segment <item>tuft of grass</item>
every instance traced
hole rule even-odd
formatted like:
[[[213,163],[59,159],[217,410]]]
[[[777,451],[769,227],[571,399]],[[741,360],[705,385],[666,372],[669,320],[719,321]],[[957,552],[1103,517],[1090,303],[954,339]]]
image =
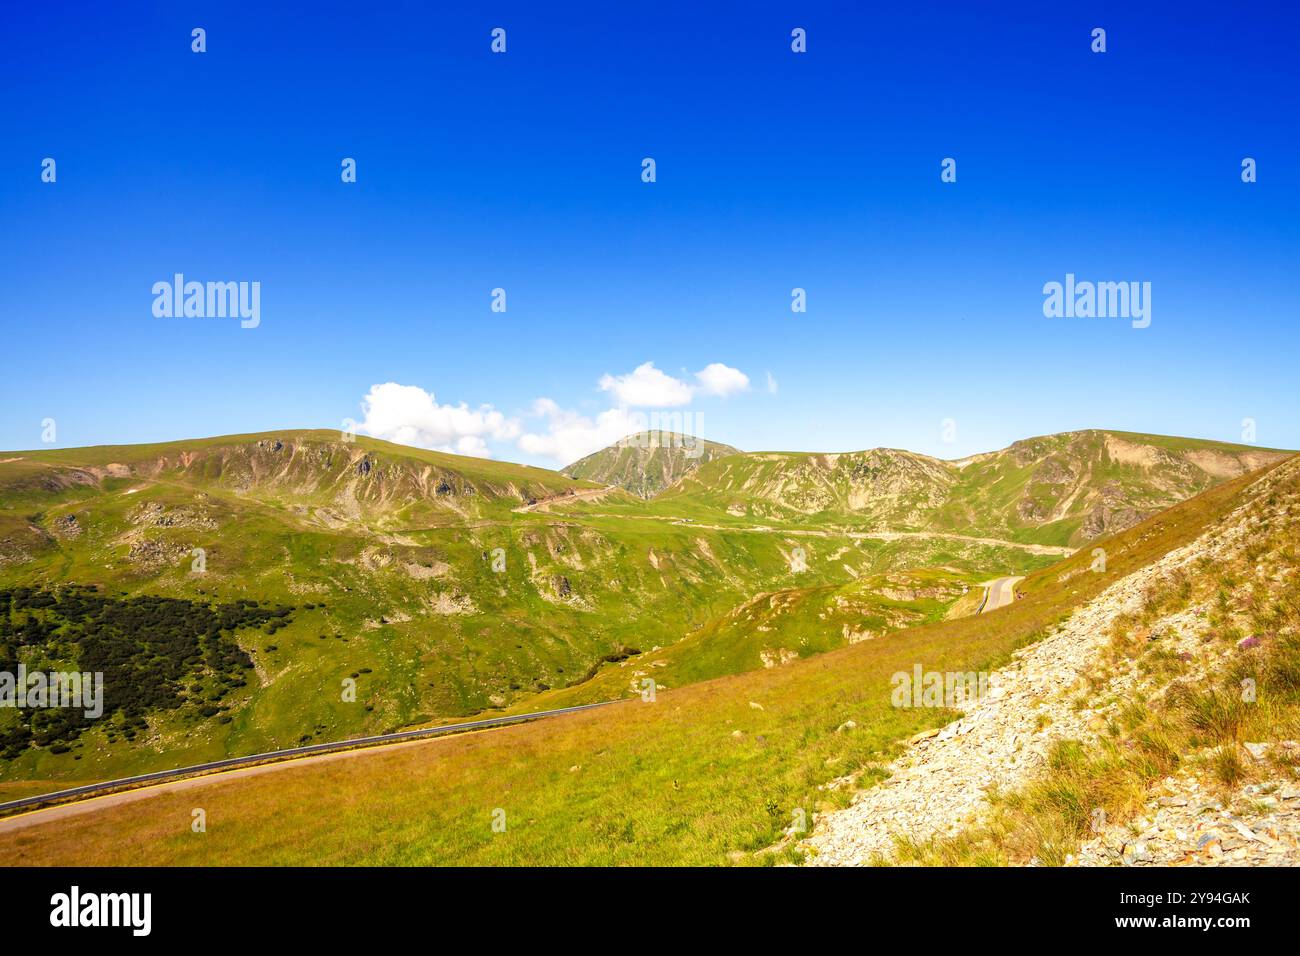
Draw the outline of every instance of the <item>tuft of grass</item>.
[[[1194,734],[1191,740],[1192,745],[1237,743],[1248,705],[1242,699],[1240,692],[1234,693],[1225,689],[1199,690],[1178,685],[1171,692],[1173,705],[1180,713],[1185,724]]]
[[[1241,759],[1239,749],[1233,744],[1224,744],[1212,752],[1209,762],[1214,778],[1226,788],[1230,788],[1241,782],[1246,776],[1246,769]]]

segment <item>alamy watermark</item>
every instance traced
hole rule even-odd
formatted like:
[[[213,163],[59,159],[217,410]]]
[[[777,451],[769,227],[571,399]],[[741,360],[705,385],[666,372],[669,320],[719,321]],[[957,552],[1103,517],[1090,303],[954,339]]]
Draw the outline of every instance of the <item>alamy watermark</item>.
[[[1049,318],[1090,318],[1129,318],[1133,328],[1147,328],[1151,322],[1151,282],[1106,282],[1076,281],[1074,273],[1067,273],[1064,282],[1050,281],[1044,284],[1042,291],[1044,296],[1043,315]]]
[[[702,432],[703,414],[686,411],[663,412],[653,411],[648,414],[639,410],[626,410],[624,416],[631,433],[616,443],[618,447],[628,447],[649,449],[662,448],[683,448],[686,457],[692,459],[700,457],[704,451],[704,442],[697,436]]]
[[[895,672],[890,679],[893,686],[891,702],[895,708],[959,708],[982,699],[988,695],[990,675],[986,671],[953,672],[923,671],[922,664],[917,663],[911,672],[903,671]]]
[[[80,708],[87,719],[97,719],[103,715],[103,672],[57,672],[27,671],[25,665],[19,663],[16,673],[0,672],[0,708],[32,709],[45,708]]]
[[[136,937],[148,936],[151,931],[152,895],[147,892],[94,893],[81,891],[79,886],[73,885],[67,893],[55,893],[50,899],[51,910],[49,921],[51,926],[57,928],[89,927],[94,928],[112,927],[129,928]]]
[[[155,297],[152,310],[156,318],[184,317],[207,318],[239,317],[241,328],[257,328],[260,324],[260,281],[216,282],[186,281],[183,274],[176,273],[171,282],[163,280],[153,284],[152,293]]]

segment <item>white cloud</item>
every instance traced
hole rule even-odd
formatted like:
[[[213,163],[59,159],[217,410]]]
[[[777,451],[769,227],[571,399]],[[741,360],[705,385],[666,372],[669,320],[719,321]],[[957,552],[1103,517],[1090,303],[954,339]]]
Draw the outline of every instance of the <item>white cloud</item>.
[[[481,457],[493,457],[490,441],[513,442],[525,453],[566,465],[648,427],[681,430],[677,425],[655,424],[657,412],[643,413],[640,408],[669,408],[685,405],[697,397],[727,397],[750,389],[750,378],[739,370],[715,361],[694,374],[694,383],[668,375],[649,361],[623,375],[604,374],[597,383],[602,391],[608,392],[618,405],[592,416],[564,408],[550,398],[539,398],[532,404],[531,417],[539,420],[539,427],[526,432],[519,418],[508,417],[488,403],[473,409],[463,402],[457,405],[439,404],[433,393],[416,386],[395,383],[375,384],[362,400],[363,419],[359,431],[398,443]],[[662,413],[679,418],[695,418],[688,412]],[[775,391],[775,381],[768,374],[768,389]]]
[[[750,381],[747,375],[739,370],[720,363],[711,363],[695,375],[699,384],[697,388],[701,394],[724,397],[744,391],[749,388]]]
[[[765,372],[766,378],[766,386],[768,393],[773,395],[778,394],[779,384],[770,371]]]
[[[507,417],[489,404],[471,408],[463,402],[458,405],[438,404],[433,393],[418,387],[389,382],[373,385],[361,402],[365,420],[357,427],[369,435],[403,444],[481,457],[492,457],[486,439],[514,440],[522,430],[517,420]]]
[[[571,410],[563,409],[550,399],[544,398],[534,402],[534,413],[544,419],[546,430],[541,433],[526,432],[518,438],[518,447],[526,453],[550,459],[564,465],[570,464],[633,433],[645,428],[645,416],[631,411],[624,406],[608,409],[592,418]]]
[[[652,361],[647,361],[631,372],[621,376],[603,375],[598,384],[601,389],[612,393],[619,403],[624,405],[646,407],[667,407],[687,404],[692,399],[693,389],[689,384],[671,376],[656,368]]]
[[[750,384],[748,376],[739,370],[720,363],[712,363],[693,375],[697,381],[693,384],[667,374],[648,361],[626,374],[617,376],[606,373],[599,381],[599,388],[612,394],[620,404],[635,407],[672,407],[688,404],[696,395],[725,397],[747,390]]]

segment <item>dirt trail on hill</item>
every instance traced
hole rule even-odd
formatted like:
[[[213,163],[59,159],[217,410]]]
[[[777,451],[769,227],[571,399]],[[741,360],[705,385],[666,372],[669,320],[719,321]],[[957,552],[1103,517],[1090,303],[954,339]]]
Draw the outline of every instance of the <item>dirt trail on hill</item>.
[[[639,520],[656,520],[704,530],[745,533],[763,533],[799,537],[813,537],[839,539],[895,541],[906,540],[948,540],[961,543],[1013,548],[1040,555],[1067,556],[1074,554],[1077,548],[1026,543],[999,539],[940,532],[916,531],[844,531],[772,527],[705,524],[681,517],[654,515],[634,515]],[[625,518],[630,516],[587,512],[573,517]],[[574,499],[575,495],[562,499],[549,499],[552,504]]]
[[[580,501],[596,501],[602,499],[612,493],[621,490],[613,486],[599,488],[584,489],[571,493],[564,493],[531,502],[512,509],[514,513],[528,513],[535,512],[550,513],[553,505],[570,503]]]

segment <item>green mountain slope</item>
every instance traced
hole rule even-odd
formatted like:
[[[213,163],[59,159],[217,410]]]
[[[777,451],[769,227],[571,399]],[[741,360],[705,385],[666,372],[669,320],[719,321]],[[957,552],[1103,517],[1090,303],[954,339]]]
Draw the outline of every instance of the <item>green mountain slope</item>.
[[[737,455],[705,464],[655,499],[658,506],[700,519],[709,514],[756,520],[886,530],[948,531],[1020,541],[1073,546],[1129,526],[1200,491],[1285,457],[1287,452],[1206,441],[1091,430],[1020,441],[1003,450],[958,461],[945,461],[905,451],[882,449],[844,454],[754,453]]]
[[[34,732],[0,764],[0,781],[86,780],[412,726],[479,713],[625,695],[637,669],[670,686],[792,661],[943,616],[965,587],[1000,574],[1023,574],[1053,562],[1060,550],[1014,542],[1069,542],[1196,491],[1272,453],[1192,441],[1083,433],[1038,439],[958,464],[888,450],[837,455],[732,454],[710,460],[652,501],[544,469],[420,450],[330,431],[287,431],[158,444],[0,453],[0,588],[35,589],[19,603],[61,601],[59,589],[82,585],[118,620],[163,612],[190,623],[135,647],[121,626],[103,648],[136,666],[154,655],[173,683],[108,723],[56,738]],[[95,650],[44,632],[93,624],[75,616],[39,620],[13,606],[0,634],[3,659],[78,663]],[[1021,512],[1024,500],[1039,501],[1049,517]],[[202,651],[207,639],[220,643],[220,655]],[[232,621],[202,638],[211,620]]]
[[[90,586],[113,615],[137,614],[133,602],[166,599],[181,619],[203,622],[235,602],[252,601],[265,612],[289,609],[274,629],[224,627],[219,639],[252,663],[243,676],[195,661],[187,643],[174,645],[183,660],[167,662],[179,683],[157,699],[167,704],[82,729],[74,741],[35,734],[33,745],[0,762],[0,780],[94,779],[324,740],[381,732],[515,705],[585,683],[603,659],[675,644],[762,592],[835,586],[898,568],[943,564],[968,583],[993,570],[1025,570],[1045,563],[1042,555],[969,543],[798,537],[754,531],[701,528],[632,515],[575,517],[550,511],[572,501],[591,507],[645,507],[627,494],[540,469],[411,449],[365,438],[344,442],[337,433],[290,431],[163,444],[0,454],[0,587],[33,588],[60,602],[59,588]],[[59,649],[24,643],[29,616],[15,608],[0,633],[0,653],[37,664]],[[810,653],[847,642],[839,627],[798,650]],[[343,699],[344,680],[356,681],[356,700]],[[128,651],[134,660],[156,652],[144,645]]]

